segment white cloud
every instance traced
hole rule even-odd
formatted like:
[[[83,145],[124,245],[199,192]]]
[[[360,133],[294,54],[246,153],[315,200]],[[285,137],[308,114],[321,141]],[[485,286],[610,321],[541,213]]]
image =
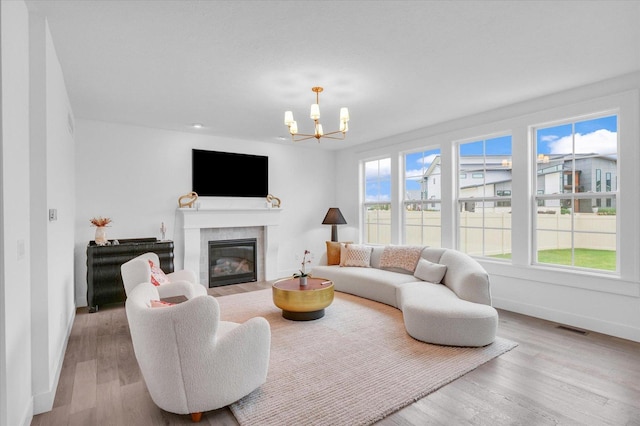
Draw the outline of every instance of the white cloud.
[[[407,170],[405,176],[408,179],[418,180],[418,179],[422,178],[423,174],[422,169],[413,169],[411,170]]]
[[[552,142],[558,139],[559,137],[556,135],[545,135],[547,136],[543,136],[540,140],[543,142]]]
[[[439,155],[437,154],[430,154],[430,155],[417,159],[417,163],[422,165],[424,167],[425,171],[431,164]],[[416,180],[423,177],[423,169],[411,169],[406,171],[405,175],[407,179],[412,179]]]
[[[617,132],[612,132],[605,129],[599,129],[597,131],[583,135],[579,133],[575,135],[575,154],[587,154],[591,153],[604,154],[610,154],[617,153]],[[549,146],[551,154],[570,154],[572,151],[572,140],[571,136],[566,136],[549,143]]]
[[[423,166],[427,167],[431,166],[430,165],[438,155],[436,154],[431,154],[427,156],[420,158],[418,162],[422,164]]]
[[[368,179],[375,179],[387,177],[390,177],[391,174],[390,167],[391,166],[390,161],[385,159],[386,160],[366,162],[365,165],[365,177]]]

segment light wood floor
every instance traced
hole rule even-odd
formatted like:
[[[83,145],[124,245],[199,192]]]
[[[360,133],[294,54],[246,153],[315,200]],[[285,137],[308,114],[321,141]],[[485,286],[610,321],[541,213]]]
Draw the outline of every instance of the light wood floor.
[[[640,344],[591,332],[584,334],[560,328],[554,323],[500,310],[500,319],[498,335],[520,343],[517,348],[481,366],[468,374],[379,422],[381,426],[403,425],[640,425]],[[85,308],[79,309],[71,332],[52,412],[35,415],[31,425],[169,425],[192,424],[189,417],[164,412],[152,402],[138,368],[130,339],[124,307],[120,305],[101,307],[98,313],[88,314]],[[211,295],[218,296],[268,288],[270,283],[262,282],[227,286],[208,290]],[[201,424],[234,425],[238,424],[228,408],[205,412]]]

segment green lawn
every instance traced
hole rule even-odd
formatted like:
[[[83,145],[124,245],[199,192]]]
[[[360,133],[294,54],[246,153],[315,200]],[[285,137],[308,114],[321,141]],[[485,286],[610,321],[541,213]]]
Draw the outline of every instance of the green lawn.
[[[616,252],[608,250],[580,249],[575,249],[575,266],[593,269],[616,271]],[[554,250],[543,250],[538,252],[538,262],[543,263],[561,265],[571,265],[571,249],[556,249]],[[491,256],[496,258],[511,259],[511,254]]]

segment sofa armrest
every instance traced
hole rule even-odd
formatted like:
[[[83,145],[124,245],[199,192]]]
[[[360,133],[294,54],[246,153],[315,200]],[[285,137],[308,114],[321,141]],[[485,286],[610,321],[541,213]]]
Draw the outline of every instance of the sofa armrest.
[[[158,292],[161,298],[180,296],[185,296],[188,300],[198,296],[207,295],[207,291],[201,284],[184,281],[177,281],[164,284],[157,287]]]
[[[170,281],[185,281],[193,283],[198,285],[199,281],[198,278],[194,272],[190,270],[179,270],[174,272],[166,274]]]
[[[451,249],[446,249],[438,262],[447,266],[447,271],[441,283],[447,286],[461,299],[477,303],[488,305],[492,304],[491,300],[489,275],[480,263],[467,254],[462,252]]]

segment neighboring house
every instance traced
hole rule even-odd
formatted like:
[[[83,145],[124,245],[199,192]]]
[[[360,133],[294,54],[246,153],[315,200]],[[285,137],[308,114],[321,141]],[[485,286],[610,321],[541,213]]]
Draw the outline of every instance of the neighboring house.
[[[573,158],[569,155],[559,155],[541,156],[537,164],[537,186],[539,194],[553,194],[570,193],[575,185],[575,193],[596,192],[609,192],[617,190],[617,158],[595,154],[577,154],[575,160],[575,179],[572,170]],[[458,184],[460,198],[483,197],[512,197],[512,166],[510,154],[500,156],[464,156],[459,166],[460,170]],[[441,157],[437,156],[426,171],[421,182],[421,191],[406,191],[407,200],[441,200]],[[592,212],[594,208],[606,207],[615,208],[615,201],[610,198],[595,198],[578,202],[577,212]],[[561,207],[557,200],[546,200],[544,207]],[[425,210],[440,210],[440,203],[435,202],[426,206]],[[421,203],[417,203],[411,207],[415,210],[421,210]],[[500,207],[500,201],[495,206],[491,203],[485,203],[485,207]],[[466,210],[473,210],[472,203],[468,203]],[[562,207],[571,207],[567,204]]]

